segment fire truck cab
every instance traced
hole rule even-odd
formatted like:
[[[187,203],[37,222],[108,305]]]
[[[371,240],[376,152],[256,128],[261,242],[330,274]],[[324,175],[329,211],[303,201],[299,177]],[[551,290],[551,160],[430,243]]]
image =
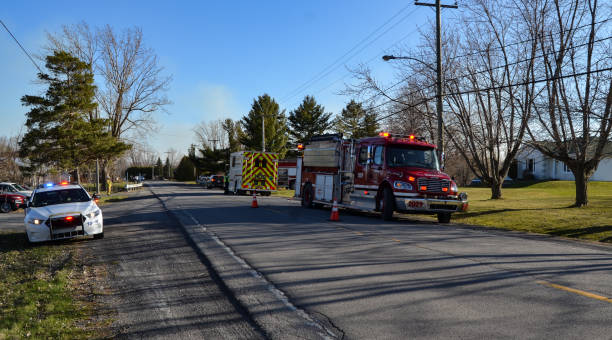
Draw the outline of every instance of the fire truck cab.
[[[397,136],[385,132],[378,136],[359,139],[343,139],[341,134],[315,136],[304,148],[302,161],[298,161],[298,171],[301,185],[297,189],[296,196],[301,197],[303,206],[308,207],[318,204],[330,204],[336,199],[339,206],[362,210],[379,211],[385,220],[391,219],[394,212],[437,214],[439,223],[448,223],[453,212],[465,211],[468,207],[467,194],[458,192],[456,183],[446,174],[440,170],[436,154],[436,146],[414,136]]]

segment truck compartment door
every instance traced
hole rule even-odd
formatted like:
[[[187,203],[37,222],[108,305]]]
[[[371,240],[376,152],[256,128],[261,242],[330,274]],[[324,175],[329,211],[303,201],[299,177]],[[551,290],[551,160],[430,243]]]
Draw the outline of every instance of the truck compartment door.
[[[315,199],[318,200],[328,201],[332,201],[333,197],[333,175],[326,175],[316,174],[316,180]]]

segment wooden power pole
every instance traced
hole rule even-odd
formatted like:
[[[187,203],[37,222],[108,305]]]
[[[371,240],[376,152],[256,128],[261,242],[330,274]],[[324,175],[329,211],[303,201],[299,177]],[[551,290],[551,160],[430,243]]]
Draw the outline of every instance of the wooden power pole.
[[[435,7],[436,11],[436,43],[437,65],[436,69],[437,77],[436,85],[437,89],[437,103],[436,101],[437,112],[438,158],[441,168],[444,166],[444,142],[443,119],[443,98],[442,75],[442,55],[441,32],[441,8],[447,8],[458,9],[457,2],[453,5],[445,5],[440,3],[440,0],[435,0],[435,3],[426,3],[415,1],[415,5],[422,6]]]

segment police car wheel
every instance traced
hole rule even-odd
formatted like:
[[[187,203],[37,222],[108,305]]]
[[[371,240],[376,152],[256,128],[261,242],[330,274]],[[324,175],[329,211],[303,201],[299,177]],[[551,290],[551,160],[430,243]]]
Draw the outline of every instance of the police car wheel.
[[[11,203],[7,201],[4,201],[0,206],[0,212],[5,213],[7,213],[11,211],[12,210]]]

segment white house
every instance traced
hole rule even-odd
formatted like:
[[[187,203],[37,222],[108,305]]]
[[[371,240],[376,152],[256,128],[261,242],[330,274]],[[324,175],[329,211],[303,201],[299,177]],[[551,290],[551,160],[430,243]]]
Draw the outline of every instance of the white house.
[[[517,178],[522,179],[531,174],[538,180],[565,180],[574,181],[574,176],[570,169],[563,163],[546,156],[534,148],[529,146],[524,146],[520,152],[516,156],[517,166]],[[592,181],[612,181],[612,155],[608,155],[601,160],[595,172],[590,179]]]

